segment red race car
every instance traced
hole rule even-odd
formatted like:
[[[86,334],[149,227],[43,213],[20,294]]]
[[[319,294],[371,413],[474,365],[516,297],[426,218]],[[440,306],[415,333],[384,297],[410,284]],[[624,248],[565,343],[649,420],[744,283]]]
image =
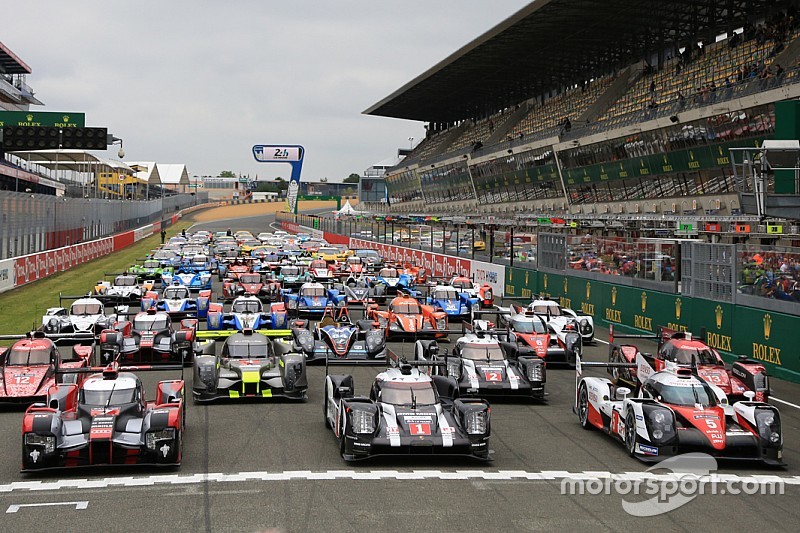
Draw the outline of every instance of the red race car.
[[[31,333],[16,342],[10,347],[0,347],[0,366],[2,370],[0,377],[0,403],[31,403],[45,400],[49,388],[60,382],[69,381],[80,384],[83,378],[81,374],[62,376],[55,372],[60,369],[75,369],[90,367],[93,350],[91,345],[85,346],[79,344],[72,347],[72,359],[63,359],[53,339],[46,338],[44,332],[38,331]],[[11,339],[17,336],[6,336]]]
[[[280,284],[276,282],[265,282],[260,273],[253,272],[239,274],[236,280],[230,279],[226,279],[223,284],[222,297],[223,301],[233,301],[236,297],[246,295],[253,295],[265,302],[269,302],[280,301],[281,297],[280,290]]]
[[[609,351],[609,362],[634,363],[639,350],[635,345],[615,343],[615,339],[626,338],[645,338],[659,341],[656,354],[642,354],[654,372],[684,368],[696,368],[696,372],[699,377],[710,384],[720,388],[732,402],[744,400],[747,390],[755,393],[754,401],[766,402],[769,396],[769,385],[765,366],[742,355],[728,368],[719,353],[700,339],[687,332],[680,332],[660,326],[658,335],[625,335],[615,334],[613,324],[610,328]],[[609,372],[618,380],[635,387],[637,368],[610,368]]]
[[[415,338],[428,336],[435,338],[447,337],[447,316],[445,312],[435,310],[432,306],[420,304],[416,299],[402,293],[390,302],[386,311],[381,311],[376,303],[367,305],[366,317],[379,323],[379,327],[386,329],[387,339],[405,336]]]

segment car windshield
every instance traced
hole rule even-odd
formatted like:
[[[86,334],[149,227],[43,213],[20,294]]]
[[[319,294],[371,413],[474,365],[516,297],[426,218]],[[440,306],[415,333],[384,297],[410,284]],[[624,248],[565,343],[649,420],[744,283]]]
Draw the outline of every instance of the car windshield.
[[[10,366],[23,366],[46,365],[51,363],[50,350],[42,348],[36,349],[14,349],[12,348],[8,355],[7,364]]]
[[[150,261],[145,261],[143,267],[149,269],[159,268],[159,263],[158,261],[148,260]]]
[[[432,405],[437,403],[436,393],[434,388],[432,382],[411,382],[407,383],[399,382],[384,382],[381,387],[380,401],[384,403],[396,405]]]
[[[148,316],[136,317],[134,318],[133,329],[137,331],[159,331],[168,328],[168,317],[156,315],[146,315]]]
[[[264,343],[248,343],[246,344],[238,344],[228,345],[228,356],[232,358],[264,358],[268,356],[268,344]]]
[[[539,304],[535,305],[532,305],[531,308],[535,314],[541,314],[553,316],[561,316],[561,309],[556,305]]]
[[[693,365],[693,359],[695,363],[699,365],[710,365],[717,364],[718,362],[717,358],[710,348],[701,349],[697,348],[688,348],[675,350],[670,353],[670,357],[666,357],[664,358],[682,365]]]
[[[319,253],[327,255],[335,255],[339,254],[339,250],[335,248],[319,248]]]
[[[80,396],[80,403],[84,405],[97,406],[106,406],[119,405],[133,403],[135,399],[135,388],[114,388],[106,390],[92,390],[82,389]]]
[[[390,306],[390,311],[396,314],[420,314],[421,310],[420,306],[415,302],[400,302],[398,303],[392,303]]]
[[[461,357],[475,361],[503,361],[503,350],[501,349],[499,344],[466,344],[461,347]]]
[[[161,251],[163,252],[158,252],[154,255],[154,259],[161,260],[167,259],[168,260],[172,259],[175,255],[171,253],[166,251]]]
[[[516,319],[512,321],[512,330],[519,333],[537,333],[541,334],[547,332],[545,325],[539,320],[524,320]]]
[[[238,300],[233,303],[232,308],[232,312],[237,313],[261,313],[262,307],[260,301],[256,300]]]
[[[387,278],[394,278],[398,277],[397,270],[392,268],[385,268],[387,269],[382,269],[379,274],[380,277]]]
[[[347,259],[347,264],[349,265],[353,265],[362,264],[362,261],[360,257],[354,256],[352,256]]]
[[[434,292],[433,298],[437,300],[451,300],[458,299],[458,294],[455,290],[445,289],[439,289]]]
[[[301,273],[300,272],[299,268],[295,267],[285,267],[281,269],[281,275],[286,276],[297,276]]]
[[[708,384],[702,382],[698,382],[693,379],[687,379],[685,384],[677,385],[668,385],[657,382],[653,383],[653,388],[662,402],[674,405],[685,406],[692,406],[696,404],[706,407],[711,407],[717,404],[716,399]]]
[[[310,268],[315,269],[327,269],[327,263],[324,261],[313,261],[310,266]]]
[[[164,299],[185,299],[189,297],[189,291],[186,287],[182,286],[173,287],[169,287],[164,290]]]
[[[205,265],[208,259],[204,256],[196,256],[192,258],[192,263],[196,265]]]
[[[132,276],[119,276],[115,278],[114,285],[117,286],[136,286],[136,278]]]
[[[244,274],[239,276],[239,280],[243,283],[251,284],[255,284],[260,283],[261,279],[259,274]]]
[[[103,308],[102,304],[98,303],[74,303],[70,309],[70,314],[80,316],[93,315],[97,315],[102,314]]]
[[[472,288],[472,284],[470,281],[466,280],[457,280],[452,283],[453,287],[457,289],[470,289]]]
[[[301,296],[308,297],[320,297],[325,296],[325,289],[322,287],[304,287],[300,292]]]

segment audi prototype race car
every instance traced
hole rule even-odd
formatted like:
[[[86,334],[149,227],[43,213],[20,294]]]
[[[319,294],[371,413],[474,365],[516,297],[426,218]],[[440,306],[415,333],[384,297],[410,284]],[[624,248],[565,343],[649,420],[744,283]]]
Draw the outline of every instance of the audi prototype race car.
[[[313,314],[323,314],[328,306],[332,305],[337,307],[346,305],[346,296],[342,294],[336,289],[327,288],[322,284],[314,282],[310,282],[302,285],[296,293],[291,289],[283,289],[283,295],[286,309],[294,315],[299,316]]]
[[[640,354],[649,365],[651,372],[681,368],[696,368],[699,377],[722,390],[731,401],[745,400],[748,391],[755,393],[754,400],[766,402],[770,393],[767,373],[764,364],[741,355],[730,367],[726,365],[719,353],[700,339],[692,336],[691,332],[680,332],[660,326],[657,335],[619,335],[611,324],[609,343],[609,362],[635,363]],[[637,385],[636,375],[637,369],[635,365],[627,368],[608,368],[615,382],[624,384],[635,389]],[[635,345],[617,343],[615,339],[631,339],[633,338],[653,339],[658,341],[658,348],[655,355],[640,352]]]
[[[287,327],[287,311],[283,303],[279,302],[270,304],[268,310],[264,310],[264,304],[255,296],[238,296],[231,305],[229,312],[225,313],[223,304],[219,303],[210,304],[207,320],[207,330],[214,330],[232,329],[240,331],[247,329],[283,329]]]
[[[86,368],[91,365],[93,350],[92,337],[88,337],[89,346],[79,345],[72,346],[72,359],[63,359],[54,340],[46,337],[42,331],[36,331],[28,334],[9,347],[4,346],[0,347],[0,403],[32,403],[36,401],[44,401],[50,388],[60,382],[72,382],[80,384],[84,376],[79,374],[69,375],[56,375],[57,369],[69,369]],[[1,339],[12,339],[23,336],[2,336]]]
[[[432,306],[420,304],[416,299],[401,293],[390,302],[386,310],[382,311],[377,304],[368,304],[366,312],[366,318],[378,323],[380,328],[385,329],[388,339],[405,336],[415,338],[428,336],[439,338],[447,336],[447,315],[442,311],[436,311]]]
[[[103,368],[66,369],[66,372],[94,372],[81,383],[57,384],[48,389],[46,404],[33,404],[25,413],[22,426],[22,471],[36,471],[45,469],[105,465],[128,465],[143,464],[165,466],[175,466],[181,463],[185,415],[183,394],[184,380],[159,381],[155,401],[146,402],[143,384],[134,371],[143,371],[152,369],[148,367],[123,367],[113,364]]]
[[[356,324],[352,323],[347,308],[335,308],[329,307],[322,319],[313,329],[308,329],[306,321],[296,321],[292,328],[292,340],[287,342],[292,344],[294,349],[305,354],[307,361],[324,361],[328,359],[338,359],[356,362],[386,362],[386,346],[385,331],[369,320],[360,320]]]
[[[141,306],[142,312],[152,308],[161,311],[165,311],[172,317],[196,317],[202,319],[207,317],[210,304],[211,290],[201,290],[196,298],[193,298],[188,287],[179,284],[169,286],[164,289],[161,299],[157,293],[153,291],[149,291],[142,297]]]
[[[63,307],[49,308],[42,319],[42,329],[47,335],[58,334],[81,333],[99,334],[102,330],[111,326],[117,319],[117,314],[105,315],[105,305],[101,300],[94,297],[68,297],[59,295],[60,304],[64,300],[69,300],[75,298],[69,309]],[[115,309],[123,313],[128,310],[127,306],[119,306]]]
[[[195,400],[200,402],[223,399],[282,397],[301,400],[306,398],[308,385],[306,376],[305,357],[302,353],[293,352],[284,344],[273,344],[268,337],[251,329],[246,329],[241,332],[234,333],[228,337],[219,355],[200,355],[195,358],[194,368],[193,393]]]
[[[746,394],[748,400],[730,403],[722,390],[698,375],[696,367],[654,371],[642,354],[638,354],[636,363],[583,363],[577,357],[575,411],[584,429],[597,428],[622,443],[632,457],[651,462],[689,452],[704,452],[718,459],[760,461],[770,465],[783,465],[783,437],[780,416],[777,408],[764,402],[751,401],[755,393],[749,390]],[[639,382],[638,393],[632,396],[630,388],[615,385],[610,379],[582,376],[582,368],[587,366],[626,368],[637,367],[636,378]]]
[[[342,457],[348,462],[382,455],[448,455],[463,456],[486,460],[490,460],[489,439],[491,431],[490,406],[484,399],[457,399],[457,386],[452,379],[441,376],[431,376],[402,361],[397,368],[390,368],[376,376],[368,397],[354,396],[354,378],[350,375],[326,375],[324,397],[324,420],[326,427],[331,428],[337,440]]]
[[[443,366],[435,366],[433,371],[451,377],[458,383],[459,394],[463,396],[487,396],[528,397],[538,400],[545,400],[545,391],[546,373],[544,360],[535,355],[517,356],[515,343],[502,342],[495,337],[484,332],[466,334],[457,340],[451,354],[440,354],[437,341],[417,341],[415,347],[415,359],[423,361],[442,362]]]

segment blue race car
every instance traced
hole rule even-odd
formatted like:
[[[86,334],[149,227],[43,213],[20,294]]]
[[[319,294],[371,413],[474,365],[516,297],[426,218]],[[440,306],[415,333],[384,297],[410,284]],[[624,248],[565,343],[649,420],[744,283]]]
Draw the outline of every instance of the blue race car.
[[[395,295],[400,291],[407,292],[413,289],[413,280],[410,274],[404,273],[399,273],[397,269],[393,267],[383,267],[375,276],[371,278],[373,286],[382,285],[384,286],[383,294],[388,295]]]
[[[264,305],[256,296],[248,295],[238,297],[234,300],[228,313],[224,312],[222,303],[210,303],[207,319],[207,330],[219,330],[232,329],[240,331],[247,329],[257,330],[264,329],[285,329],[288,323],[286,309],[282,302],[277,302],[269,305],[269,309],[265,312]]]
[[[210,256],[203,254],[196,254],[190,257],[184,257],[180,268],[185,271],[197,273],[207,271],[214,273],[218,268],[218,264],[217,260]]]
[[[185,286],[193,291],[208,290],[212,290],[212,275],[210,271],[205,271],[193,272],[182,267],[174,274],[162,273],[162,285],[164,287],[177,284]]]
[[[480,299],[465,292],[460,292],[452,286],[442,285],[434,286],[426,299],[426,303],[445,312],[449,319],[470,319],[472,311],[476,311],[480,310]]]
[[[149,290],[142,299],[141,304],[142,311],[146,311],[149,309],[154,309],[167,312],[172,318],[179,317],[183,318],[188,317],[206,318],[208,313],[210,302],[211,290],[201,290],[196,298],[193,298],[188,287],[179,284],[175,284],[165,288],[160,299],[158,293]]]
[[[331,289],[327,288],[320,283],[312,282],[308,282],[303,284],[296,293],[291,289],[284,289],[282,292],[287,311],[297,316],[304,314],[317,314],[322,315],[329,305],[337,307],[345,306],[347,302],[345,294],[336,289]]]

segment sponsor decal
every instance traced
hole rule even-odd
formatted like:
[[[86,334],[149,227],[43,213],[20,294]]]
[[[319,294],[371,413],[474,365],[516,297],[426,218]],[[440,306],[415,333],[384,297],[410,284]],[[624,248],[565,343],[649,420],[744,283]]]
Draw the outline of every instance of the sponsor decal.
[[[658,456],[658,448],[652,446],[641,444],[637,444],[637,451],[645,455],[654,456]]]

